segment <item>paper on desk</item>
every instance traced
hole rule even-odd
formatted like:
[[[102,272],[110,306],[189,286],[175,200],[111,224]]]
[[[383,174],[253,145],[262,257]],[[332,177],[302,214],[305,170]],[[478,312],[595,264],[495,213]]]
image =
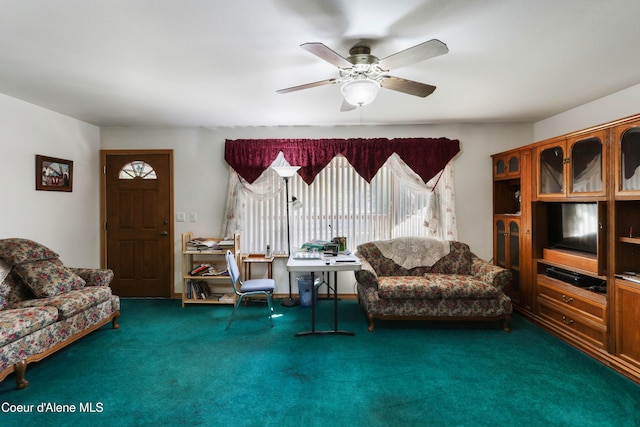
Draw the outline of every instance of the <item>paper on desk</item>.
[[[339,254],[335,259],[336,262],[357,262],[358,260],[358,258],[354,256],[348,255],[343,255]]]

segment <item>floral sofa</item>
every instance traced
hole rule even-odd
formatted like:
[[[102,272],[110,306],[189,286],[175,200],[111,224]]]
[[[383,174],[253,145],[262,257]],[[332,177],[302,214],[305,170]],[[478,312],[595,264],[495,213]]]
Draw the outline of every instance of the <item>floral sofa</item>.
[[[358,299],[367,314],[369,331],[374,331],[374,319],[405,320],[478,320],[502,321],[503,329],[509,333],[512,304],[505,291],[511,280],[511,272],[480,259],[471,252],[468,245],[457,241],[442,241],[425,238],[405,237],[383,241],[369,242],[358,246],[356,255],[362,260],[362,270],[356,272]]]
[[[0,382],[15,371],[16,387],[21,390],[29,385],[25,377],[27,363],[39,361],[111,321],[114,329],[119,327],[117,322],[120,312],[119,296],[113,295],[109,286],[113,276],[113,271],[105,269],[70,268],[64,266],[55,252],[31,240],[13,238],[0,240]]]

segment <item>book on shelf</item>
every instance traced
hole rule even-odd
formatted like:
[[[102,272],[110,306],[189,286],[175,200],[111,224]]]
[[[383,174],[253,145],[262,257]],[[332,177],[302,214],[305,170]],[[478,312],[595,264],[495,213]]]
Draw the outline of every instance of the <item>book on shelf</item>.
[[[209,270],[211,266],[209,265],[211,264],[199,264],[199,265],[192,269],[189,273],[189,275],[194,276],[205,272]]]
[[[218,244],[218,241],[212,239],[200,238],[194,238],[186,243],[186,251],[195,251],[212,250],[216,248]]]
[[[212,294],[207,283],[203,281],[188,281],[188,289],[187,293],[189,298],[194,299],[209,299]],[[191,289],[191,292],[188,290]]]
[[[189,281],[188,284],[188,288],[191,289],[190,295],[191,293],[191,299],[199,299],[201,293],[201,289],[198,283],[194,281]]]
[[[225,303],[235,303],[235,298],[234,294],[228,294],[216,292],[211,292],[208,285],[205,281],[187,281],[187,298],[189,299],[206,300],[217,301]]]
[[[207,251],[221,250],[226,249],[233,248],[236,242],[232,239],[216,240],[204,238],[195,238],[186,242],[185,250],[188,251],[198,252]]]
[[[196,282],[192,281],[188,281],[187,284],[187,295],[189,299],[197,299],[198,297],[199,291],[198,293],[199,288],[198,284]]]
[[[234,240],[230,239],[231,240],[224,239],[226,240],[220,240],[222,241],[218,242],[218,246],[222,248],[229,248],[233,247],[235,243]]]
[[[221,270],[220,270],[215,267],[208,264],[201,264],[189,271],[189,276],[228,276],[228,272],[226,268]]]
[[[201,273],[202,276],[228,276],[228,272],[227,269],[222,270],[218,270],[213,267],[209,267],[207,270]]]

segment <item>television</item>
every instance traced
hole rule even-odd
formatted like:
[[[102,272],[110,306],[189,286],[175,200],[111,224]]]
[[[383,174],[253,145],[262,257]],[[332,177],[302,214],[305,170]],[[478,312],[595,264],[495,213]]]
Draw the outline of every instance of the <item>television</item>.
[[[549,203],[547,207],[548,218],[548,241],[550,247],[574,250],[597,254],[598,214],[597,204],[594,202],[563,202],[561,203]]]

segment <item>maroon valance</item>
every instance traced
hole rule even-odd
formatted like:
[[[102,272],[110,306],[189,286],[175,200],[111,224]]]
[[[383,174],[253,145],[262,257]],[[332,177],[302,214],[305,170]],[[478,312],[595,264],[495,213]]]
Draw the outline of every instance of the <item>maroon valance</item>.
[[[307,184],[311,184],[319,172],[337,155],[343,155],[360,175],[369,183],[391,154],[397,153],[406,164],[424,180],[425,184],[445,167],[450,160],[459,152],[459,141],[445,138],[375,138],[373,139],[250,139],[226,140],[225,149],[225,160],[245,180],[252,183],[274,162],[279,152],[283,152],[284,157],[290,165],[300,166],[299,174]]]

